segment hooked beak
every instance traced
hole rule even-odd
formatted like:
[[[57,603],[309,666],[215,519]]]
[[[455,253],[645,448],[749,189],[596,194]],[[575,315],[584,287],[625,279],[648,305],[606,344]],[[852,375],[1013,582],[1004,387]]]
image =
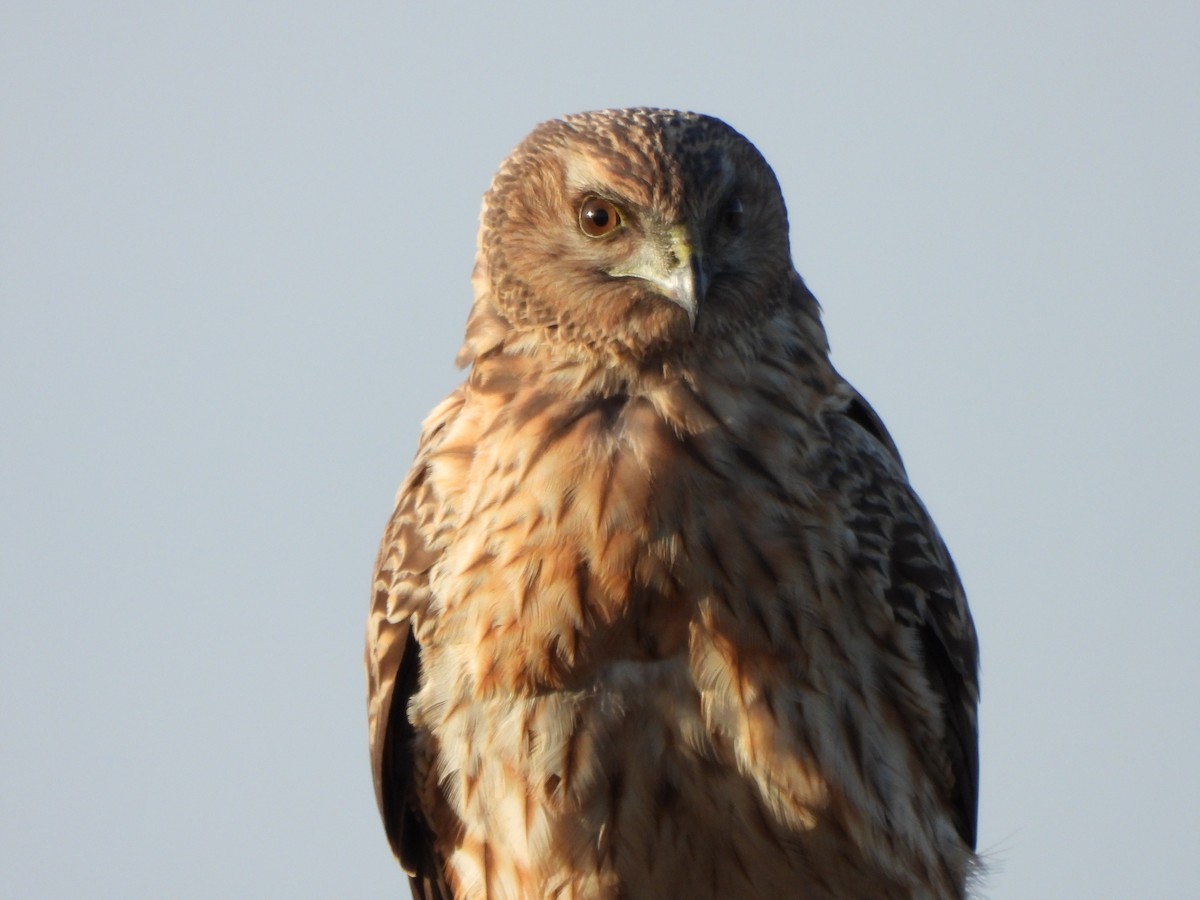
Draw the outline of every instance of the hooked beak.
[[[667,259],[673,259],[675,264],[667,268],[664,278],[650,279],[661,288],[666,296],[687,312],[690,326],[694,329],[698,312],[708,286],[700,250],[693,241],[687,227],[678,224],[670,229],[670,253]]]
[[[668,229],[666,244],[627,270],[610,270],[608,274],[618,277],[634,277],[648,282],[667,298],[683,309],[687,315],[690,326],[694,329],[699,309],[708,286],[708,278],[704,270],[702,254],[687,225],[679,224]]]

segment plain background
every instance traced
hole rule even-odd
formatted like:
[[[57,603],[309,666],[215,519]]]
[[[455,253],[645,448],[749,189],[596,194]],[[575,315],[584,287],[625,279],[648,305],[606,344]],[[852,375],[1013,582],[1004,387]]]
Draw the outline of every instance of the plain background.
[[[960,565],[983,641],[981,848],[992,863],[985,898],[1110,898],[1194,896],[1198,812],[1197,389],[1200,372],[1200,16],[1194,3],[855,4],[543,3],[466,7],[389,3],[6,3],[0,11],[0,590],[0,895],[7,897],[397,897],[406,891],[378,824],[367,764],[361,643],[374,550],[425,414],[461,377],[452,365],[468,307],[478,201],[499,161],[537,121],[586,108],[650,104],[694,109],[723,117],[757,143],[777,171],[791,209],[795,261],[824,305],[836,364],[880,409]]]

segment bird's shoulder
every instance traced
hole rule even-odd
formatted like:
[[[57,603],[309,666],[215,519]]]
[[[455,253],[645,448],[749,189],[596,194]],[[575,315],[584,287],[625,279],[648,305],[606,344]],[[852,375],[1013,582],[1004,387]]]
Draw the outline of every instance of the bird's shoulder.
[[[975,847],[978,782],[977,720],[979,644],[962,583],[944,540],[908,478],[896,446],[878,414],[857,391],[846,385],[826,416],[830,439],[824,472],[840,501],[846,526],[853,535],[856,557],[868,583],[915,648],[940,718],[932,755],[944,758],[947,768],[940,774],[956,826],[965,843]]]
[[[461,412],[466,398],[460,388],[439,404],[425,420],[415,462],[400,489],[377,554],[364,657],[368,681],[368,713],[371,762],[377,800],[389,842],[409,876],[411,891],[421,900],[450,900],[452,895],[417,793],[423,789],[414,753],[413,728],[406,713],[409,700],[417,690],[420,674],[420,650],[413,630],[426,611],[431,598],[429,574],[438,557],[436,541],[442,504],[430,479],[430,463]]]

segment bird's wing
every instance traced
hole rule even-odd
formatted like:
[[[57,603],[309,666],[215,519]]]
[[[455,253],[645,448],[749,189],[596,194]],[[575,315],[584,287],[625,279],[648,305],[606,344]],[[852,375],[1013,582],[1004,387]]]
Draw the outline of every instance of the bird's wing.
[[[884,595],[898,621],[911,628],[929,686],[941,707],[941,748],[948,771],[934,773],[944,785],[947,806],[964,842],[974,850],[976,839],[978,784],[978,642],[961,583],[948,551],[927,511],[909,484],[895,445],[878,416],[856,391],[832,427],[842,465],[850,528],[854,531],[862,554],[874,560],[884,576]]]
[[[391,847],[409,875],[411,887],[416,900],[449,900],[453,897],[445,878],[443,861],[435,851],[432,832],[417,803],[417,784],[413,746],[414,731],[406,710],[410,699],[419,687],[421,650],[414,633],[414,618],[422,616],[430,597],[429,574],[439,555],[429,542],[439,502],[428,482],[429,464],[448,424],[461,406],[461,395],[455,393],[427,418],[414,466],[398,494],[395,510],[384,534],[376,564],[371,607],[369,612],[365,658],[368,682],[368,712],[372,769],[378,805]]]

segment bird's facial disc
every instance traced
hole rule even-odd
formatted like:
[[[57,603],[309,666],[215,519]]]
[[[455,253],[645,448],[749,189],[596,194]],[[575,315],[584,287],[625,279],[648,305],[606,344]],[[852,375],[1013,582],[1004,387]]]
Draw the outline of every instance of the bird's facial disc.
[[[746,271],[757,268],[746,255],[762,249],[763,241],[749,239],[748,234],[759,231],[764,209],[752,180],[748,186],[739,175],[737,161],[726,156],[672,156],[664,151],[658,188],[651,190],[644,180],[630,178],[622,166],[612,165],[603,154],[569,156],[565,172],[567,194],[574,197],[574,213],[578,222],[577,239],[582,235],[592,270],[613,279],[634,279],[683,310],[694,332],[699,319],[710,315],[701,309],[710,301],[736,296]]]

